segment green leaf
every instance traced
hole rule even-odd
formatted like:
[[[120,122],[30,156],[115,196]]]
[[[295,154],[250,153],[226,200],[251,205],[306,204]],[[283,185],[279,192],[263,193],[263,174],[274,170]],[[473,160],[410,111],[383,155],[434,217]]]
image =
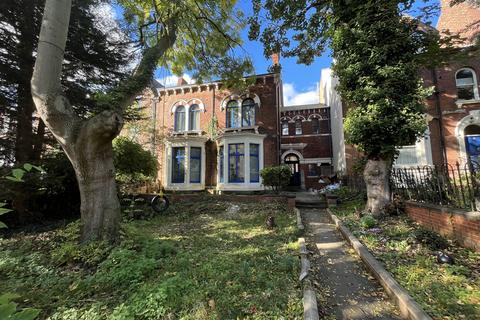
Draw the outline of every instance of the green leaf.
[[[42,167],[38,166],[32,165],[32,169],[33,168],[36,170],[41,173],[45,173],[46,172]]]
[[[19,295],[11,293],[5,293],[0,296],[0,305],[6,304],[7,303],[20,297]]]
[[[12,319],[19,320],[33,320],[37,317],[41,310],[39,309],[27,308],[29,309],[25,309],[13,315]]]
[[[22,179],[25,173],[25,170],[18,168],[12,170],[12,176],[18,180],[22,181]]]
[[[2,208],[0,205],[0,215],[2,215],[6,213],[10,212],[13,210],[6,208]]]
[[[25,163],[23,167],[24,167],[24,169],[28,172],[30,172],[33,167],[34,166],[28,163]]]
[[[8,176],[4,177],[8,180],[15,182],[25,182],[21,179],[18,179],[14,177],[10,176]]]
[[[8,228],[8,226],[2,222],[0,220],[0,229],[4,228]]]
[[[11,319],[11,315],[13,315],[16,310],[17,303],[9,302],[6,304],[0,304],[0,319]]]

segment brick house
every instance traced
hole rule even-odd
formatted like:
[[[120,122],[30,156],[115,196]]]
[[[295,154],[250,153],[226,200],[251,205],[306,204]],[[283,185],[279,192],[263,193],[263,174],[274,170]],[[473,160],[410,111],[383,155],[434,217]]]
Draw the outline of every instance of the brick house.
[[[290,166],[293,172],[292,185],[300,186],[304,189],[320,189],[325,182],[321,177],[329,177],[333,172],[332,167],[332,149],[330,121],[330,108],[323,104],[314,104],[312,105],[304,105],[284,107],[280,109],[281,116],[280,120],[281,124],[281,160]]]
[[[428,124],[428,128],[423,138],[417,141],[415,145],[405,146],[399,149],[400,153],[394,165],[400,167],[449,164],[454,166],[457,162],[462,166],[466,165],[468,158],[477,162],[480,154],[480,100],[479,89],[480,59],[477,52],[468,53],[473,49],[472,45],[479,31],[480,9],[469,1],[450,7],[449,0],[441,0],[441,12],[436,29],[443,34],[458,34],[466,40],[457,47],[457,51],[462,51],[467,55],[467,59],[453,60],[444,66],[433,69],[419,71],[426,87],[434,87],[434,94],[426,99],[426,120]],[[354,163],[360,156],[354,147],[348,145],[343,147],[345,152],[339,165],[349,171]],[[332,127],[341,126],[343,117],[333,118]],[[335,112],[345,113],[344,107],[340,104],[336,106]]]
[[[322,186],[322,176],[332,174],[332,147],[330,133],[330,109],[325,104],[284,107],[281,74],[277,73],[255,75],[255,83],[245,91],[227,90],[221,81],[202,84],[189,84],[181,78],[175,87],[164,87],[155,82],[137,101],[146,111],[145,120],[126,125],[122,134],[133,137],[154,152],[158,159],[159,166],[158,181],[166,190],[177,191],[197,191],[209,189],[220,192],[225,191],[259,191],[264,189],[259,172],[266,167],[286,163],[292,168],[292,186],[304,188],[318,188]],[[150,130],[151,134],[137,135],[141,130]],[[278,58],[274,58],[274,63],[278,63]]]

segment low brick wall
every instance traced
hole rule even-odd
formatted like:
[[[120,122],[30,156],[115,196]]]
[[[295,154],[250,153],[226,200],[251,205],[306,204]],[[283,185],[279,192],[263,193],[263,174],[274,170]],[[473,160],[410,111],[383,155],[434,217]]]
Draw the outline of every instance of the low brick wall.
[[[210,195],[209,197],[215,198],[226,201],[237,202],[265,202],[278,201],[286,203],[289,209],[293,209],[295,206],[295,197],[291,196],[277,195],[246,195],[230,194],[225,195]],[[193,200],[198,197],[204,196],[206,195],[194,194],[170,194],[166,196],[172,201]]]
[[[408,201],[406,204],[406,212],[410,218],[427,228],[457,241],[464,246],[468,247],[480,252],[480,212],[468,212],[461,210],[449,208],[427,204]]]

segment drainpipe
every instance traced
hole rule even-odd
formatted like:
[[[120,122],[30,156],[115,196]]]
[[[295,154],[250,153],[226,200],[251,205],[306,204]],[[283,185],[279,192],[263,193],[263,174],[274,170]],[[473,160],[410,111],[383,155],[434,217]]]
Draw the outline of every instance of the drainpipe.
[[[441,154],[441,161],[442,165],[446,163],[447,159],[446,149],[445,145],[445,141],[443,125],[443,117],[442,113],[441,108],[440,94],[438,86],[438,77],[437,72],[435,68],[431,68],[431,72],[433,80],[434,88],[435,106],[437,118],[439,129],[440,142]]]

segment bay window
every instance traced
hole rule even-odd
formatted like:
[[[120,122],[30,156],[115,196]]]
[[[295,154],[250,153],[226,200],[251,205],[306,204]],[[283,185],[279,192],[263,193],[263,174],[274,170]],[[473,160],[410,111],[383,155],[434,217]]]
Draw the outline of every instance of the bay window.
[[[201,179],[201,151],[202,151],[200,147],[191,147],[190,150],[190,164],[189,162],[190,170],[190,183],[200,183]]]
[[[184,183],[185,181],[185,148],[183,147],[173,147],[172,150],[172,183]]]
[[[250,182],[254,182],[255,183],[259,182],[259,153],[260,147],[259,149],[259,144],[250,144]]]
[[[244,143],[239,143],[235,144],[229,144],[229,183],[243,183],[245,180],[245,164]]]

